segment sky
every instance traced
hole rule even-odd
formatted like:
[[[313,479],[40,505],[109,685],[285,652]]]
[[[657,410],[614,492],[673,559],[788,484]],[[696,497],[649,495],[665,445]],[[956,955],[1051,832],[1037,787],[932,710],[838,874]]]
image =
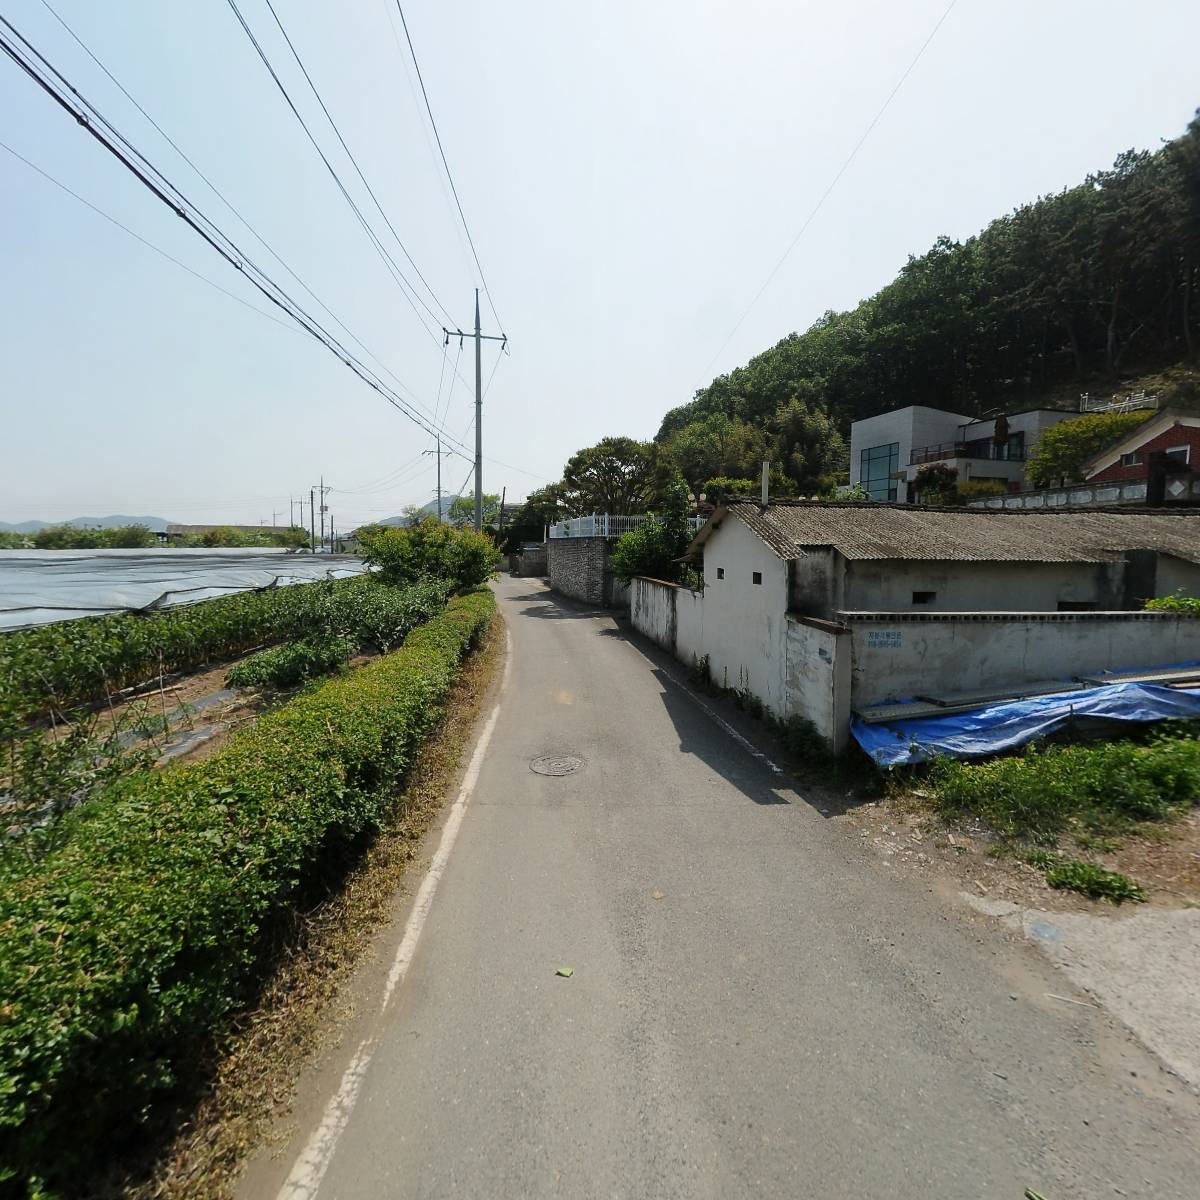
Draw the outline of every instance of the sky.
[[[958,0],[761,299],[738,321],[946,10],[948,1],[586,0],[407,0],[405,11],[438,128],[495,308],[483,299],[484,332],[508,334],[508,354],[484,343],[484,490],[516,498],[557,477],[572,452],[611,434],[652,438],[666,409],[827,310],[852,307],[943,234],[964,239],[1016,205],[1076,183],[1129,147],[1153,148],[1182,132],[1200,100],[1200,4],[1183,0]],[[131,513],[199,523],[287,523],[290,503],[325,478],[332,518],[342,530],[432,499],[437,478],[433,441],[309,337],[250,309],[270,306],[5,57],[0,62],[0,142],[241,302],[166,260],[0,149],[2,383],[0,521]],[[117,127],[253,258],[310,308],[319,302],[459,445],[473,446],[473,344],[443,346],[440,323],[470,328],[477,276],[435,147],[393,0],[273,0],[276,10],[389,219],[436,296],[421,325],[269,77],[226,2],[49,0],[62,18],[280,257],[265,249],[76,44],[41,0],[10,0],[4,15]],[[331,161],[395,258],[408,268],[336,141],[262,0],[237,3]],[[469,489],[470,462],[460,450],[441,459],[446,492]]]

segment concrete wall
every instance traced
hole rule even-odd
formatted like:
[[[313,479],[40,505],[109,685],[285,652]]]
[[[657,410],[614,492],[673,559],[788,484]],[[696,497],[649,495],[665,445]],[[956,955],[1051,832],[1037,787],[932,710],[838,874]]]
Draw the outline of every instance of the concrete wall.
[[[552,538],[547,542],[547,570],[551,588],[565,595],[583,602],[600,606],[624,608],[629,606],[630,589],[613,575],[611,565],[611,552],[616,540],[600,537]]]
[[[911,608],[953,612],[1034,611],[1056,612],[1059,602],[1095,602],[1100,609],[1118,609],[1124,607],[1124,562],[1092,564],[1083,563],[965,562],[859,560],[846,563],[845,609],[860,611],[897,611]],[[913,593],[933,590],[937,596],[927,605],[913,605]],[[831,613],[813,614],[829,617]]]
[[[533,576],[540,577],[546,576],[548,572],[548,558],[546,548],[542,546],[537,548],[527,548],[517,553],[509,555],[509,569],[512,574],[525,577]]]
[[[710,676],[716,685],[749,693],[777,718],[799,717],[809,721],[837,750],[843,749],[848,736],[850,691],[849,641],[844,631],[829,623],[787,612],[787,566],[739,522],[729,520],[705,547],[705,587],[703,593],[644,577],[633,580],[630,615],[635,628],[691,667],[706,658]],[[752,583],[755,570],[762,575],[762,584]]]
[[[898,470],[908,466],[912,449],[956,440],[960,425],[971,420],[968,416],[922,406],[910,406],[851,423],[850,484],[860,482],[861,450],[895,442],[899,443]],[[899,500],[903,500],[903,487],[901,483]]]
[[[1076,676],[1110,670],[1128,670],[1200,661],[1200,618],[1166,613],[1110,613],[883,614],[841,613],[848,628],[852,651],[851,694],[854,708],[921,695],[940,696],[1049,681],[1072,681]]]

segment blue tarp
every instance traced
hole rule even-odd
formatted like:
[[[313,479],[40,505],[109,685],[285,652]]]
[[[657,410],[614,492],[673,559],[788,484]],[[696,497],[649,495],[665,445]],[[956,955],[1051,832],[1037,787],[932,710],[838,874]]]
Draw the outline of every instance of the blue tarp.
[[[1121,683],[992,704],[965,712],[870,724],[855,716],[850,727],[855,739],[879,766],[887,767],[922,762],[937,756],[964,758],[998,754],[1016,748],[1048,734],[1077,718],[1137,723],[1177,718],[1200,719],[1200,688],[1183,689],[1133,682]]]

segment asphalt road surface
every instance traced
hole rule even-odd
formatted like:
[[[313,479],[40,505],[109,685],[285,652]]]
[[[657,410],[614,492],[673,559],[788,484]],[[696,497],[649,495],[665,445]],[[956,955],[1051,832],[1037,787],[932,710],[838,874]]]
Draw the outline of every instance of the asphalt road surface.
[[[1099,1009],[1051,997],[1086,999],[1033,950],[955,900],[881,863],[846,821],[830,817],[723,729],[682,684],[683,672],[606,616],[560,602],[537,581],[504,578],[497,588],[511,634],[511,667],[491,740],[408,972],[381,1015],[364,1017],[369,1054],[342,1076],[358,1042],[303,1082],[295,1136],[252,1162],[241,1187],[244,1200],[505,1197],[1021,1198],[1027,1186],[1053,1200],[1122,1196],[1176,1200],[1200,1195],[1200,1102]],[[554,778],[530,770],[538,756],[581,758],[577,772]],[[331,1106],[330,1096],[353,1075],[354,1087]]]

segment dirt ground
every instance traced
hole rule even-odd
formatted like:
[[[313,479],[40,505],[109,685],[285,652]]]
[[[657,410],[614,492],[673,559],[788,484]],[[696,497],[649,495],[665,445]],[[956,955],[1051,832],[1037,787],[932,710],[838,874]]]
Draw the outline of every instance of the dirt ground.
[[[1076,893],[1049,888],[1041,871],[1006,852],[982,824],[949,826],[925,808],[921,795],[903,794],[870,802],[847,810],[846,817],[880,854],[900,865],[982,897],[1055,912],[1112,912],[1116,906],[1088,899]],[[1181,820],[1145,835],[1124,837],[1116,849],[1107,853],[1084,852],[1065,844],[1065,853],[1120,871],[1141,884],[1147,893],[1147,908],[1200,908],[1200,810],[1194,810]]]

